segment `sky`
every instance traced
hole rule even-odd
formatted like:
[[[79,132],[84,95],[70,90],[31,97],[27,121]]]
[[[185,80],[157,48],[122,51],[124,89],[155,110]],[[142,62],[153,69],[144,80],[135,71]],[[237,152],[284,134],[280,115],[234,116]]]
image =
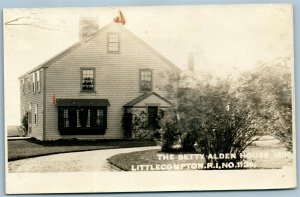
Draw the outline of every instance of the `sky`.
[[[286,58],[290,60],[288,64],[293,65],[293,38],[292,9],[288,4],[274,5],[242,5],[208,5],[188,6],[116,7],[94,8],[64,8],[30,9],[10,9],[4,10],[4,66],[5,116],[5,125],[20,125],[20,97],[18,77],[33,68],[41,64],[78,41],[79,37],[79,17],[98,17],[100,28],[113,21],[120,9],[126,18],[125,27],[183,70],[187,67],[188,53],[193,53],[195,58],[195,69],[199,72],[205,71],[217,76],[225,76],[237,72],[241,72],[253,69],[261,62],[273,62],[280,58]]]

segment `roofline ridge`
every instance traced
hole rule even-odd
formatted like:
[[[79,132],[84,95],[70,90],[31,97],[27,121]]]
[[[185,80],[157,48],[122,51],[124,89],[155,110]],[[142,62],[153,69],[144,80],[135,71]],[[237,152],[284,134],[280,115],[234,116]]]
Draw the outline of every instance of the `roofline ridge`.
[[[140,44],[151,52],[151,53],[159,58],[167,64],[172,68],[177,70],[178,71],[182,71],[182,70],[158,52],[145,42],[138,37],[133,33],[125,28],[121,25],[114,22],[112,22],[105,25],[94,33],[88,39],[84,40],[80,40],[76,42],[62,51],[53,56],[49,58],[45,61],[27,72],[18,77],[18,79],[20,79],[25,76],[41,68],[47,68],[50,64],[55,62],[66,55],[82,45],[90,41],[95,38],[98,34],[110,26],[114,24],[117,24],[120,30],[126,33],[130,36],[131,36]]]

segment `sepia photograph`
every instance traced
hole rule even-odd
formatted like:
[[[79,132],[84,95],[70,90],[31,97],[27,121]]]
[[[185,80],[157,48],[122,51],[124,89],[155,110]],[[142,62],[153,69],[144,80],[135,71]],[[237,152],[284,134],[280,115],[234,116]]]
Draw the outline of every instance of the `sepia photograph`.
[[[43,193],[124,192],[265,189],[295,188],[297,183],[296,176],[296,160],[294,72],[293,8],[290,4],[230,4],[224,5],[143,6],[121,7],[47,8],[12,8],[3,10],[4,54],[4,93],[6,149],[6,190],[7,194]]]

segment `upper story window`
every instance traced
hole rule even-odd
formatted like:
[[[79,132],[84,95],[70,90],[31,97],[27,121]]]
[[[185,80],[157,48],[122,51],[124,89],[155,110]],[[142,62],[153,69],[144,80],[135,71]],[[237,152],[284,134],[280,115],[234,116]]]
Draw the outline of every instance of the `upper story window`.
[[[93,68],[82,68],[81,71],[81,91],[94,91],[95,89],[95,83],[94,85],[95,79],[95,69]]]
[[[39,93],[41,90],[40,76],[40,72],[39,69],[36,73],[36,84],[37,92]]]
[[[115,33],[108,33],[108,52],[119,52],[119,34]]]
[[[148,69],[142,69],[144,70],[140,70],[140,91],[152,91],[152,70]]]
[[[22,81],[22,93],[25,94],[25,78],[23,78]]]
[[[32,73],[32,80],[33,78],[32,83],[32,87],[33,93],[36,93],[36,73],[34,73],[36,72]]]
[[[27,79],[28,79],[27,85],[28,87],[28,93],[32,92],[31,91],[31,76],[29,75]]]

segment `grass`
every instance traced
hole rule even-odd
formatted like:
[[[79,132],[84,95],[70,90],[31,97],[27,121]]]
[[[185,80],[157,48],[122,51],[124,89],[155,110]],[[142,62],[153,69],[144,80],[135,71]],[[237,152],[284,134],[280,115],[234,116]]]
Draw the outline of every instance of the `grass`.
[[[267,144],[255,144],[247,148],[246,152],[256,156],[256,158],[253,157],[246,160],[255,164],[255,169],[278,169],[284,166],[288,166],[292,164],[292,153],[288,152],[286,148],[278,144],[277,145],[269,146],[272,144]],[[193,158],[189,160],[177,160],[179,159],[171,160],[162,160],[158,158],[158,154],[161,154],[160,150],[149,150],[145,151],[142,151],[115,155],[107,159],[109,163],[110,163],[123,170],[128,171],[132,171],[132,166],[141,165],[154,165],[169,164],[174,165],[172,164],[193,163],[199,163],[204,162],[204,159],[199,159]],[[268,157],[261,158],[258,154],[262,155],[263,154],[268,154]],[[177,155],[183,153],[173,153],[177,159]],[[283,153],[279,155],[278,153]]]
[[[159,150],[147,150],[145,151],[139,151],[130,153],[126,153],[115,155],[107,159],[109,163],[110,163],[121,169],[125,171],[131,171],[131,167],[133,166],[140,165],[153,165],[172,164],[176,164],[191,163],[195,163],[202,162],[205,160],[198,159],[184,160],[177,160],[179,159],[171,160],[167,160],[159,159],[157,155],[163,153]],[[175,157],[176,159],[178,155],[182,155],[182,153],[178,152],[170,153],[176,156]],[[192,152],[191,155],[193,155]]]
[[[157,144],[153,141],[149,140],[130,140],[126,139],[118,140],[78,140],[74,139],[70,140],[43,141],[41,141],[34,139],[29,139],[27,140],[10,140],[7,142],[8,148],[8,161],[30,158],[34,157],[47,155],[61,153],[73,152],[93,150],[109,149],[118,148],[140,147],[147,146],[154,146]]]

